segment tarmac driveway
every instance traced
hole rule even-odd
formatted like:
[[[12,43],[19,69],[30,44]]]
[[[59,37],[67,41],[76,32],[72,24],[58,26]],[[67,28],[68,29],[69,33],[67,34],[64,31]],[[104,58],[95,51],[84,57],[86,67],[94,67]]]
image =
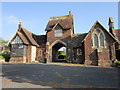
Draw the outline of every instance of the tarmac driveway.
[[[67,88],[65,87],[74,88],[109,88],[118,88],[118,82],[120,74],[119,76],[118,73],[118,69],[114,68],[107,68],[93,67],[75,66],[66,66],[60,65],[42,64],[13,64],[7,63],[9,64],[3,64],[2,67],[2,77],[11,81],[11,82],[24,83],[29,83],[33,85],[40,85],[55,88]],[[4,85],[3,86],[4,88]]]

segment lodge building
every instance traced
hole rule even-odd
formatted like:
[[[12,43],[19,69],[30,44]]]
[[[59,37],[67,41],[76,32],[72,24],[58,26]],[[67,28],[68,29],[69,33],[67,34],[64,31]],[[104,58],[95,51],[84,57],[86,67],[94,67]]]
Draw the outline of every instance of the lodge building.
[[[61,61],[69,63],[77,63],[89,65],[106,66],[110,66],[115,59],[116,59],[120,60],[120,29],[115,29],[114,26],[114,22],[112,17],[109,17],[109,21],[108,26],[109,24],[109,30],[108,30],[98,21],[96,21],[89,31],[88,33],[83,33],[75,34],[74,31],[74,21],[72,12],[70,10],[69,15],[56,17],[50,17],[50,18],[47,25],[45,29],[46,33],[46,35],[36,35],[24,28],[21,23],[19,23],[17,32],[16,33],[9,43],[11,54],[10,62],[20,63],[33,62],[37,62],[35,61],[42,62],[47,59],[47,63],[52,62],[59,62]],[[58,57],[59,52],[58,52],[60,48],[64,47],[66,55],[64,59],[65,60],[60,60]]]

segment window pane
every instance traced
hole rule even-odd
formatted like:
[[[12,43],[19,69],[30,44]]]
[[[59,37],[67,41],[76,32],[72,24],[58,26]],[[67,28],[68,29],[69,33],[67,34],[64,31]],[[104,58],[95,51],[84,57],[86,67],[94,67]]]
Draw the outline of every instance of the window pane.
[[[57,29],[59,30],[55,30],[55,37],[59,37],[62,36],[62,29]]]
[[[23,48],[23,44],[19,44],[19,48]]]
[[[95,33],[94,38],[94,46],[97,47],[98,47],[98,37]]]
[[[100,35],[100,46],[103,46],[104,48],[104,37],[102,33]]]

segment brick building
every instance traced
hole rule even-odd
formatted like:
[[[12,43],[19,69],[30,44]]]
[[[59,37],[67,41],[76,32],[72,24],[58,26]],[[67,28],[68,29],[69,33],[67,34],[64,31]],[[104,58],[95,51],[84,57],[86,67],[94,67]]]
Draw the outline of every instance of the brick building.
[[[99,21],[96,21],[95,23],[89,31],[88,33],[83,33],[75,34],[74,31],[74,21],[73,16],[71,10],[67,16],[51,17],[50,18],[47,25],[45,29],[46,33],[46,35],[36,35],[23,28],[21,23],[19,24],[18,29],[18,30],[15,35],[10,42],[11,52],[11,57],[10,61],[13,62],[31,62],[36,61],[43,62],[46,58],[47,62],[55,62],[60,61],[58,57],[59,51],[60,49],[64,47],[65,49],[66,57],[64,61],[70,63],[78,63],[90,65],[90,64],[94,65],[105,66],[109,66],[112,62],[112,61],[116,59],[120,60],[120,30],[118,29],[114,29],[114,22],[111,16],[109,19],[109,24],[108,22],[109,27],[109,31],[105,29]]]

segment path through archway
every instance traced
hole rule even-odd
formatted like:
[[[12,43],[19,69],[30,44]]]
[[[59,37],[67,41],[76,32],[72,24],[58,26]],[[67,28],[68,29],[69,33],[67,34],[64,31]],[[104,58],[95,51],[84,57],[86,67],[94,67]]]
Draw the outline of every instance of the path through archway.
[[[52,48],[52,62],[66,62],[66,54],[67,56],[66,51],[66,46],[59,42],[55,44]]]

